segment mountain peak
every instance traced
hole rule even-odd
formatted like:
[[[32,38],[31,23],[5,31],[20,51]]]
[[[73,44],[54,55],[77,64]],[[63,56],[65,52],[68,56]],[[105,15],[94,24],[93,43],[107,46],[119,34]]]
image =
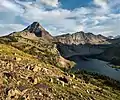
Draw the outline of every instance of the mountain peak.
[[[37,22],[34,22],[22,31],[19,32],[21,36],[25,37],[26,38],[30,38],[32,39],[35,38],[33,39],[37,38],[42,37],[46,39],[53,39],[52,35],[47,31]],[[12,35],[16,35],[17,32],[13,32],[15,33],[9,34]]]
[[[27,27],[24,31],[30,31],[28,32],[33,33],[38,37],[42,37],[43,30],[44,32],[48,32],[37,22],[33,22],[32,24]]]
[[[27,27],[24,31],[28,31],[27,32],[35,34],[35,36],[39,37],[43,37],[49,39],[47,38],[52,39],[52,36],[48,33],[50,32],[48,32],[37,22],[33,22],[32,24]]]
[[[38,22],[34,22],[25,29],[31,32],[29,33],[39,32],[44,30],[45,32],[45,30]]]

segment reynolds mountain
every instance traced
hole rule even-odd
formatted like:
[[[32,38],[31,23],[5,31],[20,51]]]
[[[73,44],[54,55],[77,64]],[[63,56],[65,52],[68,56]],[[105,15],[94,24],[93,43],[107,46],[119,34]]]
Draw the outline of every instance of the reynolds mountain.
[[[50,33],[43,28],[38,22],[33,22],[33,23],[23,30],[24,31],[19,32],[15,32],[9,35],[13,36],[11,35],[13,35],[17,36],[16,35],[22,35],[20,36],[28,38],[33,39],[39,39],[37,38],[42,37],[48,39],[53,39],[53,38]],[[16,33],[17,33],[18,34],[16,34]],[[19,33],[20,33],[21,34],[19,34]]]

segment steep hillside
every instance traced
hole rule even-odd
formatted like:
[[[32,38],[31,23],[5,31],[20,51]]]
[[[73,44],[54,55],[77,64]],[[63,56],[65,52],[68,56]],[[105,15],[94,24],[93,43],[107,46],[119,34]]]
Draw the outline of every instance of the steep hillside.
[[[34,100],[61,100],[86,100],[91,99],[96,100],[105,100],[103,99],[110,100],[119,100],[120,97],[119,86],[117,82],[105,79],[105,80],[100,78],[99,76],[97,79],[93,79],[95,78],[86,74],[85,73],[85,77],[84,74],[77,73],[78,77],[77,75],[75,79],[75,75],[64,72],[56,66],[54,64],[50,64],[43,60],[40,60],[32,55],[28,54],[13,47],[8,45],[2,44],[0,44],[0,99],[3,100],[27,100],[25,99]],[[91,80],[87,80],[90,78],[91,77]],[[114,91],[112,91],[113,89],[114,87]],[[85,78],[86,75],[88,76]],[[115,86],[111,85],[114,84]],[[98,79],[99,78],[99,82]]]
[[[103,52],[104,52],[104,50],[109,46],[95,45],[87,44],[81,45],[83,44],[75,45],[76,44],[69,45],[61,43],[57,43],[57,48],[60,52],[61,55],[66,58],[69,57],[76,55],[82,55],[80,56],[90,55],[94,55],[99,54]]]
[[[113,46],[107,49],[97,57],[97,58],[107,61],[111,62],[111,63],[116,65],[120,65],[120,45],[113,45]]]
[[[45,30],[41,25],[40,27],[40,24],[36,22],[33,23],[25,29],[24,30],[20,32],[16,32],[12,33],[11,34],[6,36],[0,37],[0,43],[8,44],[20,50],[25,52],[26,53],[30,54],[37,58],[37,59],[42,60],[45,62],[56,66],[59,67],[67,69],[72,67],[73,64],[74,63],[67,60],[62,57],[57,49],[55,42],[54,44],[53,41],[52,36],[46,31]],[[42,31],[40,33],[36,33],[39,34],[37,35],[34,31],[35,31],[37,31],[37,29]],[[32,29],[33,32],[31,33],[30,29],[31,31]],[[38,36],[39,35],[41,35],[39,36]]]

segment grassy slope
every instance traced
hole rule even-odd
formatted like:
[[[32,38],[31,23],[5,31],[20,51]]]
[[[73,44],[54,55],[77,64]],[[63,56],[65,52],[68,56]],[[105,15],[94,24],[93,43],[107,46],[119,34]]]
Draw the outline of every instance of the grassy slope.
[[[58,56],[55,50],[53,53],[53,49],[50,50],[51,47],[47,47],[52,45],[46,45],[49,43],[44,43],[44,41],[40,43],[37,44],[38,48],[36,47],[34,42],[34,46],[32,44],[34,41],[32,43],[28,42],[28,40],[26,44],[24,40],[20,42],[13,42],[9,44],[11,45],[4,44],[0,44],[0,77],[0,99],[6,100],[5,99],[11,100],[12,98],[15,100],[24,100],[25,98],[32,99],[39,99],[50,100],[48,99],[57,100],[86,100],[90,99],[97,100],[119,100],[120,96],[120,91],[116,88],[105,85],[102,78],[98,80],[94,78],[92,78],[96,84],[89,83],[85,81],[84,77],[80,79],[78,75],[77,77],[79,78],[74,78],[69,75],[68,73],[64,72],[60,69],[56,66],[58,66],[56,60],[53,58],[58,57]],[[65,77],[70,81],[67,83],[62,84],[64,82],[57,79],[60,77]],[[38,55],[41,57],[40,59],[36,58],[35,54],[36,55]],[[104,88],[102,87],[103,85],[109,88]],[[34,47],[32,50],[30,47]],[[35,47],[37,50],[34,50]],[[88,77],[91,78],[92,76]],[[78,74],[81,75],[83,74]]]
[[[38,61],[37,59],[32,56],[10,46],[2,44],[0,44],[0,72],[1,76],[0,81],[1,79],[0,88],[0,98],[4,100],[5,99],[15,98],[19,100],[23,98],[26,98],[27,94],[30,99],[40,98],[46,100],[52,98],[53,100],[57,100],[62,98],[65,100],[80,100],[80,98],[84,100],[85,99],[92,98],[102,100],[106,99],[108,100],[112,99],[112,98],[116,100],[119,99],[119,92],[117,93],[113,93],[110,91],[104,89],[103,91],[105,92],[101,93],[96,90],[99,90],[101,88],[94,85],[85,83],[84,80],[78,79],[74,79],[71,77],[66,75],[63,71],[56,67],[48,64],[46,64],[42,61]],[[57,81],[57,77],[61,77],[59,76],[64,76],[69,77],[70,81],[70,83],[66,83],[64,87],[61,85],[59,81]],[[35,66],[39,67],[39,70],[33,70],[37,67]],[[32,77],[33,79],[33,81],[32,81],[27,77]],[[43,86],[38,86],[35,84],[43,84]],[[9,77],[4,73],[9,73],[10,75]],[[52,78],[53,80],[53,82],[48,81]],[[43,69],[47,69],[47,73],[45,70]],[[28,68],[28,66],[31,67],[33,68]],[[21,58],[21,60],[17,59],[20,58]]]

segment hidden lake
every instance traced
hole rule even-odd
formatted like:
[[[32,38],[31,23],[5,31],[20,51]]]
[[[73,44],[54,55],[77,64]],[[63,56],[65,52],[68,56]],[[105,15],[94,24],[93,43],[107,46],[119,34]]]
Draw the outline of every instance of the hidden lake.
[[[72,56],[68,58],[66,59],[68,59],[75,62],[76,63],[74,67],[73,66],[72,70],[84,70],[90,72],[98,73],[98,74],[107,76],[115,80],[120,81],[120,69],[112,68],[110,64],[108,63],[110,62],[106,62],[101,60],[91,58],[87,58],[82,56],[77,55],[73,55],[75,56]]]

